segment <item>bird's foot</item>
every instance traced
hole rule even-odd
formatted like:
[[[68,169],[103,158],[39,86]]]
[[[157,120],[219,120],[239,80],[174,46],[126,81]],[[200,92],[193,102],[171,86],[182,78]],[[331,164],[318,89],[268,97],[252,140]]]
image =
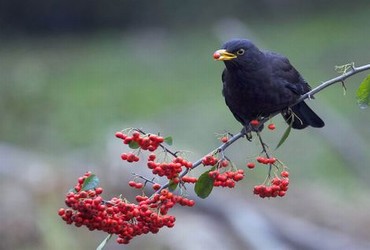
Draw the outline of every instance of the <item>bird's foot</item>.
[[[250,129],[251,128],[243,127],[243,130],[242,128],[241,133],[243,133],[248,141],[252,141],[252,133]]]

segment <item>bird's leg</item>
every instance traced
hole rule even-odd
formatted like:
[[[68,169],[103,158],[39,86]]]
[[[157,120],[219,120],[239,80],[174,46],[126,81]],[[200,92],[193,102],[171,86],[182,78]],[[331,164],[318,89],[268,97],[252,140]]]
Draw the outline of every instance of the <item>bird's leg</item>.
[[[245,126],[244,126],[242,130],[241,131],[246,137],[247,140],[251,142],[252,140],[252,135],[251,130],[247,126],[251,126],[249,125]]]

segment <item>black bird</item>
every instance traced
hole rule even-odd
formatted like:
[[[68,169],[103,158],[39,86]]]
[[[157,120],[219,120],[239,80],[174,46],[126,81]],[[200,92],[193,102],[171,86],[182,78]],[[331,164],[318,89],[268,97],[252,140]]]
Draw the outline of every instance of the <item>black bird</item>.
[[[222,92],[227,105],[234,116],[244,127],[248,125],[251,120],[266,117],[277,112],[281,112],[285,120],[290,124],[293,118],[292,127],[296,129],[302,129],[310,126],[319,128],[324,126],[324,123],[305,102],[301,102],[291,107],[299,98],[303,94],[310,91],[310,87],[297,70],[292,66],[287,58],[276,53],[260,51],[251,41],[244,39],[236,39],[226,42],[219,51],[218,49],[213,55],[215,59],[224,62],[226,67],[222,74],[223,88]]]

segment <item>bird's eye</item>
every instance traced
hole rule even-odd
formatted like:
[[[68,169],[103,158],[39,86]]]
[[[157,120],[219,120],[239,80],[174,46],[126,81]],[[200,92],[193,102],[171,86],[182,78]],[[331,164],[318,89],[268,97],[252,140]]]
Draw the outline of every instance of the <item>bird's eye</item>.
[[[245,51],[244,49],[240,49],[237,51],[237,55],[242,55],[246,52]]]

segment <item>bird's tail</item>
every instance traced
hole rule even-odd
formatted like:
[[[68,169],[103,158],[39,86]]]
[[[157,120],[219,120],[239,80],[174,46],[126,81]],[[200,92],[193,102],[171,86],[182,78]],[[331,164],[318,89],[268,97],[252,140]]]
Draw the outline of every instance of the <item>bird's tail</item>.
[[[283,116],[287,123],[291,124],[293,118],[292,128],[296,129],[303,129],[307,127],[307,126],[311,126],[316,128],[320,128],[324,126],[325,124],[321,118],[304,102],[303,101],[290,108],[290,110],[286,112],[283,112]]]

